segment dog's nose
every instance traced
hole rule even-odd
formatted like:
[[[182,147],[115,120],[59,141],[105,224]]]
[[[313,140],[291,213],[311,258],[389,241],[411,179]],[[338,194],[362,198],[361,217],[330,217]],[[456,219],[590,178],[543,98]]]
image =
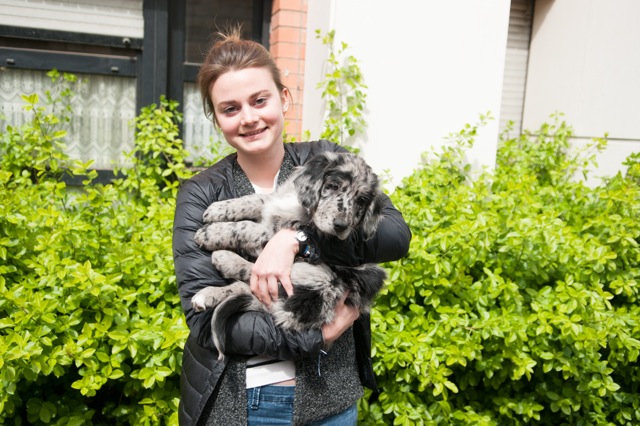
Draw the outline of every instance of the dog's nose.
[[[337,233],[341,233],[345,231],[348,227],[348,225],[346,221],[342,220],[335,220],[333,224],[334,229],[336,232]]]

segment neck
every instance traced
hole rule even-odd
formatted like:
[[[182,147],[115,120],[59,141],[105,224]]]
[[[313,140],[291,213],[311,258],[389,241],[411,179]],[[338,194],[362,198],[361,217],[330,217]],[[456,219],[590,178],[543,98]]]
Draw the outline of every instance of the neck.
[[[255,185],[265,188],[271,188],[275,177],[279,170],[282,164],[284,156],[284,145],[280,144],[277,148],[268,153],[254,156],[248,155],[238,155],[238,163],[250,181]]]

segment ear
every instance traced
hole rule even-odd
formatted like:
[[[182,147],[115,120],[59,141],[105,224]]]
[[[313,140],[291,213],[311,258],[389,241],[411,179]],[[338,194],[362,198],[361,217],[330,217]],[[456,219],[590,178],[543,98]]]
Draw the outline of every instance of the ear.
[[[281,98],[281,102],[282,106],[283,114],[287,112],[289,107],[289,102],[292,98],[292,96],[288,88],[284,87],[286,88],[283,88],[280,94]]]
[[[379,223],[382,217],[383,199],[383,192],[376,186],[374,198],[368,207],[362,220],[362,229],[366,240],[372,238],[376,231]]]
[[[327,168],[330,163],[328,156],[325,154],[319,154],[310,159],[307,163],[300,167],[299,172],[294,178],[293,182],[297,192],[299,201],[304,208],[312,210],[316,208],[320,198],[320,192],[322,188],[325,173]]]

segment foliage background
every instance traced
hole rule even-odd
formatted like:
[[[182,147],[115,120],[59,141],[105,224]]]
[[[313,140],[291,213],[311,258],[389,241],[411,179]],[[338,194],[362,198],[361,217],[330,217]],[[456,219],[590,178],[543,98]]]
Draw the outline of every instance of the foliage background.
[[[119,171],[121,178],[108,185],[90,183],[96,174],[87,170],[90,165],[72,161],[64,153],[65,122],[75,77],[52,72],[50,77],[59,84],[41,100],[37,94],[23,96],[28,108],[34,112],[33,122],[20,128],[8,127],[0,136],[0,375],[0,424],[108,425],[123,424],[176,424],[181,353],[187,330],[176,289],[171,252],[171,235],[175,195],[180,180],[188,176],[184,163],[185,154],[178,139],[176,105],[165,100],[142,111],[136,122],[136,148],[129,154],[133,167]],[[63,178],[65,173],[84,178],[87,185],[80,189],[67,187]]]
[[[472,178],[464,157],[485,117],[455,134],[442,152],[426,154],[424,163],[391,195],[395,204],[404,214],[414,234],[409,257],[386,265],[391,277],[373,312],[375,367],[383,393],[375,400],[361,400],[361,424],[501,425],[505,424],[630,425],[640,422],[638,296],[640,223],[640,156],[632,155],[627,161],[628,171],[589,188],[574,178],[593,164],[592,152],[577,152],[570,147],[572,129],[557,115],[535,132],[501,142],[496,170]],[[120,178],[108,185],[90,183],[96,173],[64,156],[65,125],[74,77],[51,72],[52,79],[61,82],[55,91],[23,97],[35,120],[30,125],[2,130],[0,137],[0,422],[7,424],[105,425],[124,424],[175,424],[182,348],[187,332],[176,291],[171,252],[171,233],[175,195],[180,182],[190,175],[183,160],[188,157],[178,138],[176,104],[166,100],[144,109],[136,121],[136,148],[129,154],[133,167],[118,171]],[[67,187],[64,173],[86,179],[83,189]],[[601,149],[606,141],[596,140],[591,149]]]
[[[463,153],[473,142],[478,127],[469,125],[451,137],[451,143],[438,155],[432,156],[397,189],[391,198],[408,221],[414,234],[408,258],[391,264],[389,284],[373,311],[375,367],[383,391],[378,400],[362,410],[366,424],[493,425],[631,425],[640,423],[640,396],[638,279],[640,272],[640,193],[638,185],[638,155],[627,159],[628,172],[611,177],[596,187],[586,187],[575,175],[586,172],[595,151],[603,148],[606,140],[595,140],[583,153],[571,148],[572,129],[557,115],[535,132],[500,142],[496,170],[471,180]]]

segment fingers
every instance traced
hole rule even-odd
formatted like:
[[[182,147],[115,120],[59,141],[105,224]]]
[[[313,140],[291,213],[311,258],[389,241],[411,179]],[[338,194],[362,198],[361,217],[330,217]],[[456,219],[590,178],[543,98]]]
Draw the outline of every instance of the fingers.
[[[269,306],[279,298],[280,294],[280,285],[288,295],[293,294],[293,286],[290,279],[290,274],[285,268],[285,271],[281,273],[271,272],[273,271],[263,272],[254,265],[254,269],[252,271],[250,282],[251,292],[264,304]]]
[[[283,229],[278,232],[267,244],[253,266],[250,284],[252,292],[261,302],[268,306],[273,302],[277,300],[279,295],[279,285],[281,284],[288,295],[293,294],[293,288],[290,277],[292,267],[296,251],[294,250],[298,245],[293,235],[295,234],[293,230]]]
[[[293,293],[293,285],[290,279],[290,275],[281,276],[280,283],[288,296],[291,296]]]
[[[352,306],[345,304],[345,300],[349,296],[347,291],[336,304],[334,320],[330,323],[322,326],[322,333],[325,343],[326,344],[330,344],[343,334],[348,329],[349,329],[358,318],[360,314],[359,310]]]
[[[264,304],[267,306],[278,299],[278,281],[276,277],[272,275],[263,276],[254,273],[251,277],[250,285],[252,293]]]
[[[273,276],[268,278],[267,283],[267,297],[269,298],[269,302],[277,300],[279,295],[279,289],[278,280],[274,277]]]

